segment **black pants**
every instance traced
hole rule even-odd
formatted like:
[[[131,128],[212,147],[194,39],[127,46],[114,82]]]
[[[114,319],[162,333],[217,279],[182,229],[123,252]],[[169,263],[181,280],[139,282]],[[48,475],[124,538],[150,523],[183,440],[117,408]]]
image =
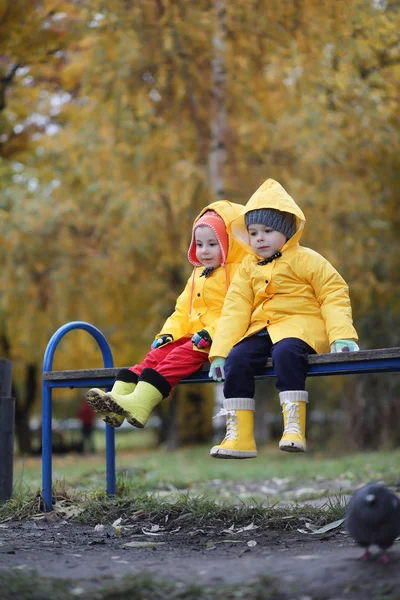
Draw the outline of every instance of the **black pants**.
[[[263,372],[267,358],[272,356],[273,364],[276,374],[276,386],[279,391],[305,390],[305,383],[308,367],[307,354],[315,354],[315,350],[299,338],[286,338],[275,344],[270,339],[269,335],[261,336],[254,335],[244,339],[232,348],[225,362],[225,375],[224,392],[225,398],[254,398],[255,386],[254,376]]]

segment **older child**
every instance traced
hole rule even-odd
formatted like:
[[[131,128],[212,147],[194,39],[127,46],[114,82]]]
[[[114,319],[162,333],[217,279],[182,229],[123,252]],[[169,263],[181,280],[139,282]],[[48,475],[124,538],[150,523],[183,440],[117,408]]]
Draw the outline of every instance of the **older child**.
[[[114,427],[120,426],[125,417],[131,425],[140,428],[144,427],[153,409],[161,400],[169,395],[173,387],[183,378],[199,369],[208,359],[208,353],[229,285],[233,276],[247,252],[234,237],[227,234],[226,225],[240,214],[243,206],[223,200],[215,202],[206,207],[195,220],[188,255],[189,260],[194,266],[194,270],[176,304],[175,311],[168,319],[152,344],[152,349],[140,364],[119,371],[111,392],[106,394],[96,387],[87,392],[87,402],[94,410],[102,415],[105,422]]]
[[[223,412],[227,417],[227,435],[221,444],[211,448],[210,455],[216,458],[250,458],[258,456],[253,434],[254,416],[254,376],[262,371],[268,357],[272,356],[284,419],[284,432],[279,444],[281,451],[302,452],[306,450],[305,427],[308,396],[305,386],[309,354],[358,350],[356,332],[353,326],[351,306],[347,286],[344,280],[328,261],[316,252],[299,244],[305,222],[304,214],[295,202],[278,182],[268,179],[252,196],[240,216],[231,223],[230,232],[252,252],[244,259],[229,289],[210,353],[210,377],[217,381],[225,379]]]

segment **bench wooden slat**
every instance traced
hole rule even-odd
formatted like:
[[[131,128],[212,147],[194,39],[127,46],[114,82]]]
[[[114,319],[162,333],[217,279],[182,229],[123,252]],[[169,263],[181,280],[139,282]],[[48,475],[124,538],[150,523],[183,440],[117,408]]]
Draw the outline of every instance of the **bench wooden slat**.
[[[399,371],[400,369],[400,347],[366,350],[361,350],[357,352],[351,352],[328,354],[310,355],[308,358],[309,365],[338,365],[338,372],[341,365],[352,363],[355,369],[357,368],[357,363],[360,363],[389,360],[399,360]],[[120,368],[99,368],[95,369],[70,370],[56,371],[50,371],[44,372],[42,378],[47,381],[66,381],[71,380],[94,379],[115,378]],[[199,371],[205,374],[209,369],[209,363],[205,363]],[[272,368],[272,362],[269,358],[266,363],[266,368]]]

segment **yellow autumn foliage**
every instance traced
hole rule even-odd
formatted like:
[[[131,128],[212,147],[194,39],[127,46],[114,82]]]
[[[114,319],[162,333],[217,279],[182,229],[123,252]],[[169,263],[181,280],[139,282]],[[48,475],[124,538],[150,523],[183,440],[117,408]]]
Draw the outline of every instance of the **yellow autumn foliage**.
[[[19,0],[0,4],[0,73],[4,77],[20,64],[5,92],[5,106],[0,112],[0,174],[1,198],[0,249],[2,268],[0,291],[1,334],[10,341],[12,360],[39,364],[50,335],[69,320],[87,320],[102,329],[111,343],[117,364],[126,365],[140,359],[173,305],[191,270],[186,255],[193,218],[214,196],[208,165],[212,148],[214,36],[216,24],[213,2],[186,3],[169,0],[138,3],[121,0],[61,4],[49,1],[39,4]],[[268,176],[280,180],[307,214],[304,243],[322,253],[338,267],[350,285],[355,319],[363,347],[400,345],[398,287],[400,217],[398,208],[400,61],[400,8],[396,2],[299,0],[234,1],[226,3],[223,94],[219,99],[226,115],[224,182],[226,198],[243,204]],[[57,364],[88,367],[100,364],[99,351],[84,334],[78,343],[64,343]]]

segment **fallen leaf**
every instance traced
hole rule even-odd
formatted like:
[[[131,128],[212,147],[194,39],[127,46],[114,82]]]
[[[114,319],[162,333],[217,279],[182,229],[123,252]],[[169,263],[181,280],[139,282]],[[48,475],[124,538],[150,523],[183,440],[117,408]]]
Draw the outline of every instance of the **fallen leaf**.
[[[53,511],[59,515],[61,515],[66,518],[69,518],[80,515],[85,509],[76,505],[66,504],[64,500],[56,502],[53,507]],[[50,514],[52,513],[47,513]]]
[[[154,533],[159,531],[160,530],[160,526],[158,524],[154,524],[153,526],[152,524],[150,528],[146,528],[146,531],[150,533]],[[143,530],[144,532],[144,529]]]
[[[240,528],[237,531],[237,533],[239,533],[243,531],[247,531],[257,529],[260,527],[253,524],[255,523],[251,523],[250,525]]]
[[[81,587],[76,587],[72,589],[71,590],[71,594],[75,596],[79,596],[83,594],[85,590]]]
[[[259,526],[255,525],[253,524],[255,523],[251,523],[250,525],[238,528],[237,530],[234,529],[234,525],[233,525],[227,529],[222,530],[222,533],[226,533],[230,534],[235,533],[235,534],[240,533],[244,531],[254,530],[259,528]]]
[[[135,548],[133,547],[142,548],[149,548],[158,546],[163,545],[166,543],[164,542],[154,542],[138,541],[135,541],[126,543],[122,546],[123,548],[130,547]]]
[[[314,535],[317,534],[323,534],[327,532],[336,528],[340,527],[344,521],[344,519],[340,519],[326,525],[322,527],[318,527],[310,523],[306,523],[306,527],[310,530],[298,529],[298,531],[302,533]]]
[[[207,542],[206,546],[206,550],[212,550],[216,548],[216,546],[214,542]]]
[[[158,532],[160,533],[150,531],[143,528],[142,530],[145,535],[152,536],[160,536],[164,535],[164,532]]]

